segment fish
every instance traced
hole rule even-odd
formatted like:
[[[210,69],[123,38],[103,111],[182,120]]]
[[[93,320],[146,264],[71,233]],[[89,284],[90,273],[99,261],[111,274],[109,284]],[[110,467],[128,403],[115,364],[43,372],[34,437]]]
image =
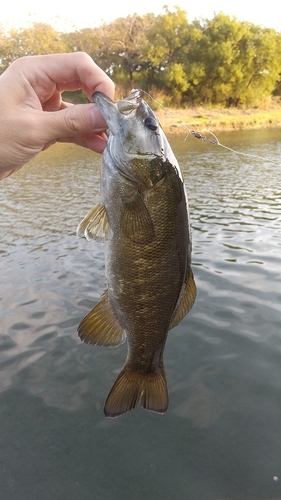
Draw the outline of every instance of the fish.
[[[106,240],[105,262],[106,288],[97,304],[79,324],[78,333],[81,340],[88,344],[117,347],[127,340],[128,348],[126,361],[110,391],[104,405],[104,414],[108,417],[117,417],[133,409],[138,403],[146,410],[164,414],[168,407],[168,392],[163,360],[163,353],[169,330],[175,327],[190,310],[194,303],[196,295],[196,287],[191,267],[191,238],[187,197],[181,170],[158,120],[151,108],[143,98],[140,90],[134,90],[128,97],[115,102],[101,92],[95,92],[92,98],[106,122],[108,129],[108,139],[102,160],[100,200],[89,212],[77,227],[77,235],[90,240]]]

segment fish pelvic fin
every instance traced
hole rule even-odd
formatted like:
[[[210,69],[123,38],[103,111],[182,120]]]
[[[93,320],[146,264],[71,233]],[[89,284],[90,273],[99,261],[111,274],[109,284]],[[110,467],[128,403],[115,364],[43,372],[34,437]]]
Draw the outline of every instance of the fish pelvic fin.
[[[106,400],[104,408],[104,414],[108,417],[115,418],[133,409],[139,402],[144,409],[162,414],[165,413],[168,407],[168,395],[166,379],[163,366],[157,373],[153,372],[145,373],[128,369],[125,365],[115,382]]]
[[[184,317],[191,309],[195,301],[196,295],[196,286],[192,270],[190,269],[189,275],[183,292],[179,303],[176,308],[175,312],[172,318],[169,328],[170,329],[174,328]]]
[[[126,335],[109,303],[108,294],[107,290],[105,290],[100,301],[84,318],[79,325],[78,330],[78,334],[81,340],[88,344],[101,345],[111,347],[116,347],[122,344],[126,339]]]
[[[89,241],[93,239],[100,241],[106,239],[109,231],[109,225],[106,210],[103,204],[98,203],[91,209],[80,223],[77,228],[76,234],[80,237],[85,237]]]

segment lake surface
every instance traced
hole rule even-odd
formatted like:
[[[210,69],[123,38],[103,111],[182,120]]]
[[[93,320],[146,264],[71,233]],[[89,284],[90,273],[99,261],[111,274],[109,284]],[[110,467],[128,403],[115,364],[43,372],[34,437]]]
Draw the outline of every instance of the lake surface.
[[[0,183],[0,330],[0,498],[4,500],[161,500],[278,500],[281,496],[281,128],[219,134],[220,141],[232,148],[265,158],[245,157],[197,140],[191,135],[185,142],[182,136],[169,138],[183,171],[188,194],[193,238],[193,267],[198,293],[194,308],[169,335],[165,351],[165,365],[170,397],[169,410],[164,416],[147,412],[139,407],[118,419],[105,419],[102,408],[105,399],[125,359],[126,343],[114,350],[81,343],[76,332],[79,322],[98,300],[104,286],[104,244],[76,238],[75,231],[78,223],[98,199],[100,156],[71,145],[58,145],[43,153],[27,167]]]

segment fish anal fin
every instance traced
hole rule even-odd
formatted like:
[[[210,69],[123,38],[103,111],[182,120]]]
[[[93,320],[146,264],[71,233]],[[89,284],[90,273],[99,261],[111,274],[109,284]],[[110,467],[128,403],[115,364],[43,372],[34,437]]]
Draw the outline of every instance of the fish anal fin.
[[[116,347],[120,345],[125,341],[126,337],[124,329],[121,326],[116,316],[109,303],[107,290],[106,289],[99,302],[84,318],[79,325],[78,330],[78,334],[81,340],[88,344],[99,345],[111,347]]]
[[[191,309],[195,301],[196,295],[196,287],[193,274],[190,268],[188,279],[180,301],[176,309],[171,321],[169,328],[170,329],[174,328],[184,317]]]
[[[88,241],[93,239],[98,240],[102,240],[106,238],[108,234],[109,230],[109,225],[106,210],[103,204],[98,203],[91,209],[80,223],[77,228],[77,236],[81,237],[85,237]]]
[[[144,409],[162,414],[167,410],[168,404],[168,393],[164,370],[163,368],[157,372],[144,373],[127,369],[125,365],[115,382],[105,402],[104,411],[105,415],[112,418],[117,417],[133,409],[139,402]]]
[[[133,242],[143,244],[148,244],[155,238],[154,229],[152,220],[145,204],[139,192],[134,190],[133,194],[127,197],[123,197],[122,202],[122,208],[120,224],[121,231]]]

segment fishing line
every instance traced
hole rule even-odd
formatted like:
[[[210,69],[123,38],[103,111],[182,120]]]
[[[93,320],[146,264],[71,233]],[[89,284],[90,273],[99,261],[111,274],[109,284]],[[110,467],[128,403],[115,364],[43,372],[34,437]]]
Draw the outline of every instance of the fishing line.
[[[279,165],[281,162],[267,158],[257,155],[235,150],[221,143],[217,137],[213,132],[209,131],[207,132],[215,138],[213,139],[209,138],[196,131],[189,129],[187,125],[183,121],[179,119],[171,112],[166,108],[157,100],[154,98],[147,92],[141,89],[132,89],[131,93],[140,92],[145,94],[156,103],[163,108],[164,111],[174,119],[187,130],[187,134],[184,140],[186,140],[190,135],[194,135],[194,137],[203,141],[203,142],[207,142],[221,147],[229,151],[242,156],[254,158],[259,159],[273,163]]]

